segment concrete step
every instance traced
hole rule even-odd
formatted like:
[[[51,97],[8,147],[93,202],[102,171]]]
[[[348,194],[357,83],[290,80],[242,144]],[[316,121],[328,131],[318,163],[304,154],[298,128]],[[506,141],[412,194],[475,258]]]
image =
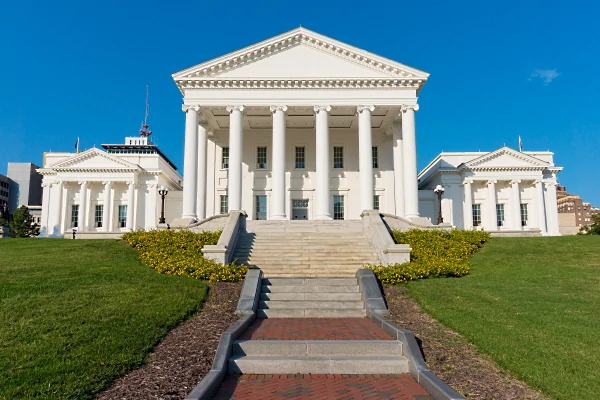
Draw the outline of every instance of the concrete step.
[[[268,279],[262,279],[262,285],[269,285],[300,286],[334,286],[341,285],[346,286],[353,285],[357,285],[357,281],[356,278],[305,278],[307,279],[299,278],[294,279],[276,278],[270,278]]]
[[[278,254],[291,253],[304,253],[308,250],[320,253],[335,253],[342,254],[347,252],[368,253],[374,253],[375,251],[372,246],[366,246],[357,244],[353,245],[328,245],[321,242],[313,245],[305,244],[280,244],[249,244],[237,243],[235,250],[237,252],[250,252],[254,251],[269,252],[277,252]]]
[[[301,292],[280,292],[278,293],[261,293],[260,300],[265,301],[302,301],[306,300],[317,301],[362,301],[362,294],[358,292],[345,293],[341,292],[328,293],[318,292],[309,293]]]
[[[284,253],[278,256],[261,254],[246,255],[234,253],[234,258],[240,260],[257,261],[274,261],[279,260],[281,264],[284,262],[315,261],[339,264],[350,262],[355,263],[360,263],[366,259],[373,259],[374,255],[349,255],[345,254],[335,255],[319,255],[305,254],[292,256]]]
[[[323,300],[272,300],[262,301],[259,301],[259,309],[284,309],[288,310],[293,309],[302,309],[306,310],[311,309],[316,309],[323,310],[334,309],[338,310],[345,309],[363,309],[364,307],[362,300],[356,301],[345,301]]]
[[[308,356],[312,357],[319,356],[339,356],[343,355],[354,356],[398,356],[402,355],[402,347],[401,342],[394,340],[240,340],[233,343],[233,356],[282,356],[289,357]]]
[[[307,285],[309,286],[301,285],[302,286],[294,285],[283,285],[277,284],[275,285],[262,285],[261,291],[263,294],[276,293],[347,293],[356,293],[360,294],[358,285],[332,285],[334,286],[327,285],[319,286]]]
[[[399,374],[408,373],[408,360],[402,356],[345,356],[328,356],[314,357],[306,356],[302,357],[266,356],[232,356],[229,361],[229,373],[236,374]]]
[[[329,309],[325,310],[321,309],[262,309],[257,310],[257,318],[362,318],[366,316],[366,313],[364,309]]]
[[[351,277],[355,276],[356,269],[347,271],[341,270],[337,270],[334,272],[317,272],[309,273],[311,272],[302,271],[298,273],[290,272],[275,272],[263,271],[263,276],[266,277],[310,277],[314,278],[323,277]]]

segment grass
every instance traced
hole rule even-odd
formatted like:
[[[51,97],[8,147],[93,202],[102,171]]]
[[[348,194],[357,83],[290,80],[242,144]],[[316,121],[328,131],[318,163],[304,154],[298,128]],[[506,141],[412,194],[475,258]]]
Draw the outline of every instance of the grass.
[[[140,366],[151,349],[172,328],[198,310],[206,294],[207,288],[204,282],[187,278],[161,275],[140,264],[135,251],[114,240],[5,239],[0,241],[0,399],[35,398],[70,399],[89,399],[116,378]]]
[[[472,270],[469,275],[459,278],[421,280],[408,283],[409,293],[426,311],[445,325],[463,335],[480,349],[494,358],[501,367],[512,372],[519,378],[554,399],[597,399],[600,388],[600,349],[598,342],[600,335],[600,237],[584,236],[567,237],[525,238],[493,238],[471,258]]]

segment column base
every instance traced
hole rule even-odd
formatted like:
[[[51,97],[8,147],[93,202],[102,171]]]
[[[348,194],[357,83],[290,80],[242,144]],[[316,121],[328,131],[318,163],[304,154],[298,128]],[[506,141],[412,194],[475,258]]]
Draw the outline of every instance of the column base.
[[[315,220],[333,220],[333,218],[331,216],[327,215],[320,215],[315,218]]]
[[[287,215],[273,215],[275,216],[271,216],[270,220],[287,220],[289,219],[285,216]]]

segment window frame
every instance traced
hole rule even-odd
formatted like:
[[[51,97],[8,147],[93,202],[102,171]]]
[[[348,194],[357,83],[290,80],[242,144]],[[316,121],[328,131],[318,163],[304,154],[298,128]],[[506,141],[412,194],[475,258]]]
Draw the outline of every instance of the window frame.
[[[332,165],[334,170],[340,169],[343,170],[345,162],[344,164],[345,153],[344,146],[342,145],[333,145],[332,156],[333,161]],[[336,149],[341,149],[341,162],[339,167],[336,167]]]
[[[375,169],[379,169],[379,157],[378,146],[372,146],[372,168]]]
[[[343,195],[333,195],[333,219],[336,220],[344,220],[345,218],[345,196]],[[336,198],[339,198],[341,201],[337,204],[341,204],[341,216],[339,209],[336,212]]]
[[[375,194],[373,200],[373,209],[379,211],[380,209],[380,205],[381,195],[377,194]]]
[[[482,225],[481,210],[481,204],[479,203],[474,203],[476,204],[472,204],[472,225],[475,227],[480,226]]]
[[[94,210],[94,224],[96,228],[100,228],[103,226],[103,222],[104,206],[99,204],[96,204]]]
[[[222,194],[220,195],[219,196],[220,211],[219,213],[220,215],[227,214],[229,209],[228,202],[228,194]],[[225,212],[222,211],[225,209]]]
[[[267,195],[263,194],[259,195],[255,195],[255,208],[254,206],[255,216],[254,214],[255,220],[269,220],[268,219],[268,200]],[[264,219],[263,218],[259,218],[260,208],[260,203],[259,198],[265,199],[264,200]]]
[[[221,170],[227,170],[229,167],[229,161],[230,159],[229,146],[223,146],[221,149]],[[227,162],[224,161],[227,160]]]
[[[79,204],[72,204],[71,207],[71,228],[78,228],[79,216]]]
[[[124,204],[120,204],[122,205],[118,205],[117,212],[118,213],[117,218],[119,228],[126,228],[127,224],[127,215],[128,205]]]
[[[267,170],[269,169],[268,164],[268,146],[266,145],[257,145],[256,148],[256,169],[259,170]],[[264,149],[264,159],[264,163],[261,163],[259,157],[263,156],[263,155],[259,153]]]
[[[300,170],[305,170],[306,168],[306,146],[304,145],[295,145],[294,148],[294,162],[295,168],[293,169]],[[298,150],[302,148],[302,167],[298,167]]]
[[[496,219],[497,227],[503,227],[505,223],[505,210],[504,203],[497,203],[496,206]]]
[[[521,203],[520,206],[520,212],[521,226],[524,227],[528,226],[529,218],[529,210],[528,203]]]

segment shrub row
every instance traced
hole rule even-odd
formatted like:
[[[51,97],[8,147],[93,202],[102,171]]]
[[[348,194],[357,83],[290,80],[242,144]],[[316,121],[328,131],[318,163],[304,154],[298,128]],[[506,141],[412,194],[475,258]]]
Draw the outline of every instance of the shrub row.
[[[470,268],[468,258],[489,239],[489,233],[482,231],[453,230],[449,231],[435,230],[424,230],[415,229],[403,232],[393,230],[392,235],[396,243],[407,244],[411,246],[411,259],[408,263],[385,266],[381,265],[372,265],[365,267],[373,270],[375,274],[382,283],[391,284],[401,283],[419,279],[439,277],[458,277],[468,274]]]
[[[204,257],[201,250],[205,245],[216,245],[222,232],[218,231],[195,233],[188,230],[170,230],[137,231],[125,233],[122,238],[130,246],[137,249],[139,253],[138,257],[141,263],[163,274],[182,276],[185,275],[195,279],[206,280],[212,282],[237,282],[244,278],[249,267],[232,263],[226,265],[222,265],[210,259]]]

